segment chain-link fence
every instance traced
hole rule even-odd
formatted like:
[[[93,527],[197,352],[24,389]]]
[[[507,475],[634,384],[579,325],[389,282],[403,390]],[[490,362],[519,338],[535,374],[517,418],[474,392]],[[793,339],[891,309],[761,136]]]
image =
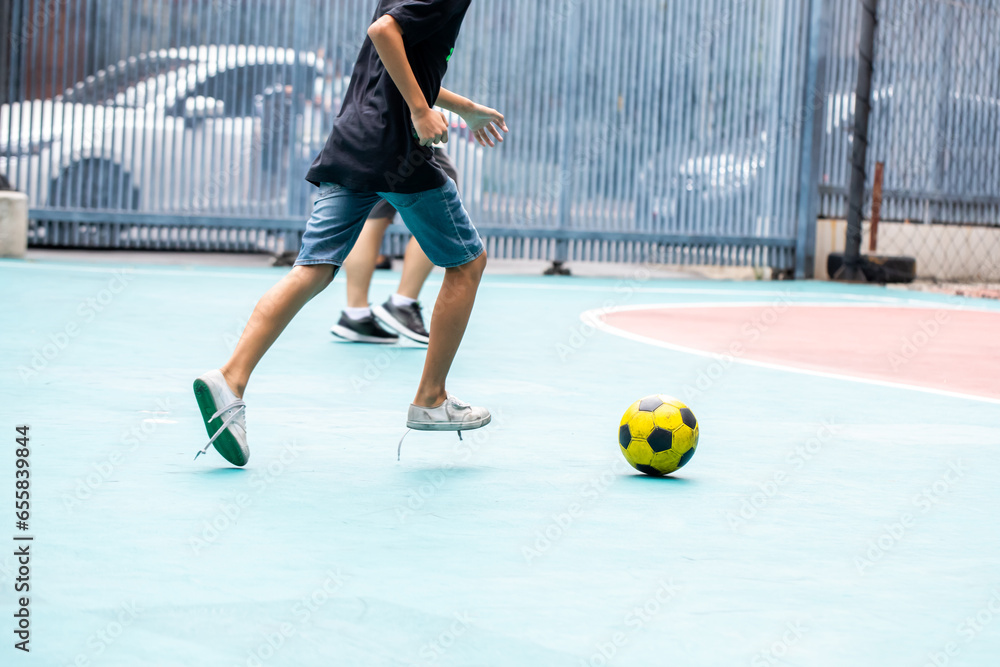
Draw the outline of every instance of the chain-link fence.
[[[877,162],[883,164],[881,220],[877,227],[875,250],[878,254],[916,257],[919,278],[947,281],[1000,283],[1000,0],[879,0],[872,87],[866,216],[870,216]],[[821,184],[821,216],[833,218],[845,217],[857,66],[857,42],[860,2],[836,2],[830,7],[833,39],[828,57],[826,127]],[[862,251],[872,251],[870,224],[864,224]]]

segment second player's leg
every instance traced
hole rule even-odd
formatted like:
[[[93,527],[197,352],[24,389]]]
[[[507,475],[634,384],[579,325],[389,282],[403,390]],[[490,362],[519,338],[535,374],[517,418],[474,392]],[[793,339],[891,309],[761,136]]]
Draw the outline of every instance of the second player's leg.
[[[428,259],[415,238],[411,238],[406,249],[402,274],[398,290],[399,295],[415,300],[419,300],[419,294],[426,280],[434,267],[433,263]]]
[[[343,263],[343,269],[346,280],[347,303],[349,308],[367,308],[369,304],[369,290],[376,262],[386,229],[392,222],[392,218],[372,218],[367,220],[351,252]]]
[[[373,307],[373,311],[381,321],[410,340],[425,344],[429,343],[429,336],[424,322],[422,310],[419,301],[419,294],[426,279],[433,268],[433,263],[428,259],[415,238],[412,238],[407,248],[400,284],[397,292],[389,297],[385,303]]]

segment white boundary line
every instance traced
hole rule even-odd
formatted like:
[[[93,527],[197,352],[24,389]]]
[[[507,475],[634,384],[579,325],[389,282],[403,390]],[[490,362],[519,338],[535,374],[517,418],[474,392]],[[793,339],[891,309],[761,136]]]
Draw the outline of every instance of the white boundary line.
[[[992,313],[1000,314],[1000,310],[982,309],[959,304],[919,300],[915,301],[903,300],[882,300],[878,297],[870,298],[861,297],[864,300],[838,301],[826,301],[820,302],[792,300],[780,302],[771,301],[685,302],[654,304],[639,304],[616,306],[606,309],[593,309],[586,313],[605,313],[665,309],[718,308],[759,307],[762,308],[777,308],[784,305],[802,307],[829,308],[880,308],[958,311]],[[802,293],[794,296],[817,297],[817,293]],[[842,298],[847,295],[835,295],[828,295],[834,298]]]
[[[730,355],[711,352],[670,343],[630,332],[611,325],[604,321],[602,316],[609,313],[625,311],[667,309],[671,308],[722,307],[740,307],[748,305],[762,305],[734,302],[718,304],[657,304],[626,306],[607,309],[597,309],[586,311],[579,316],[581,320],[607,333],[637,342],[643,343],[679,352],[708,358],[718,361],[726,360],[744,365],[823,378],[860,383],[896,389],[911,390],[943,396],[1000,405],[1000,399],[949,391],[914,385],[841,374],[773,363],[740,358]],[[828,305],[843,307],[856,307],[862,304],[841,303]],[[897,308],[910,308],[910,305],[898,305]],[[807,303],[795,303],[790,305],[812,305]],[[773,303],[763,304],[772,307]],[[977,311],[981,312],[998,312],[996,311]]]

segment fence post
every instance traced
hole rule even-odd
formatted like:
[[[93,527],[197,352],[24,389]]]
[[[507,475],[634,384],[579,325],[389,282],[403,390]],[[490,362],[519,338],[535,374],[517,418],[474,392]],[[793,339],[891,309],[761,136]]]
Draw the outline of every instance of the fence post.
[[[871,95],[871,85],[874,63],[875,32],[877,20],[877,0],[861,0],[859,56],[852,153],[852,169],[849,193],[847,231],[843,266],[835,278],[845,280],[863,280],[862,261],[860,252],[861,244],[863,211],[866,183],[866,172]]]
[[[13,2],[3,3],[7,6],[0,10],[0,27],[3,31],[0,35],[0,90],[0,104],[12,104],[21,100],[21,85],[23,81],[23,21],[22,14],[24,9],[22,1],[16,0]]]
[[[816,228],[819,204],[819,179],[823,129],[823,115],[826,92],[826,57],[829,41],[828,37],[830,23],[827,11],[828,3],[823,0],[810,0],[808,12],[808,60],[803,101],[801,146],[795,279],[813,278],[815,269]]]
[[[963,83],[956,86],[953,80],[953,48],[956,24],[955,17],[956,10],[953,6],[943,5],[938,9],[946,16],[937,24],[941,40],[940,67],[938,71],[936,95],[936,123],[933,129],[934,143],[932,147],[934,151],[933,182],[926,184],[931,192],[945,192],[949,191],[945,184],[949,148],[948,144],[949,130],[949,109],[953,101],[950,94],[952,90],[962,87]],[[928,204],[923,222],[927,224],[943,218],[945,204],[941,201]]]
[[[565,122],[560,125],[560,140],[561,148],[559,162],[560,194],[558,208],[558,230],[572,229],[573,188],[575,175],[573,167],[577,121],[575,110],[569,107],[577,101],[577,64],[579,56],[572,51],[582,42],[582,22],[578,20],[580,7],[566,7],[568,12],[564,26],[563,45],[564,61],[567,66],[563,79],[563,101]],[[568,259],[568,240],[564,238],[555,240],[555,253],[553,265],[545,271],[546,275],[569,275],[570,271],[563,266]]]
[[[12,78],[10,58],[12,49],[13,25],[12,19],[14,8],[12,2],[4,2],[0,9],[0,105],[9,103],[13,100],[8,95],[10,83]]]

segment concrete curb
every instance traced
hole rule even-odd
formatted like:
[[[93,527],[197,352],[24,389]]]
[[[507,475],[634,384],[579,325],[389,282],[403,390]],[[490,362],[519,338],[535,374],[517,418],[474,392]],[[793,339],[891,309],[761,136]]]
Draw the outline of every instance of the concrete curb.
[[[0,257],[11,258],[24,258],[27,247],[28,213],[28,198],[25,194],[14,191],[0,191]]]

